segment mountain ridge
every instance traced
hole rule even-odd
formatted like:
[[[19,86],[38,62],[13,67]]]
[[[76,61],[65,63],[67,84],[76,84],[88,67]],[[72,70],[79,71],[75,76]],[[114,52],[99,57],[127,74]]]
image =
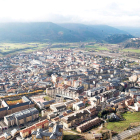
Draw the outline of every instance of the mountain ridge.
[[[81,42],[88,41],[96,41],[100,42],[105,41],[107,37],[115,34],[129,34],[126,32],[113,27],[105,25],[89,25],[72,23],[58,24],[50,22],[30,22],[28,23],[0,23],[0,42],[7,42],[5,41],[12,42],[58,42],[78,42],[83,41]]]

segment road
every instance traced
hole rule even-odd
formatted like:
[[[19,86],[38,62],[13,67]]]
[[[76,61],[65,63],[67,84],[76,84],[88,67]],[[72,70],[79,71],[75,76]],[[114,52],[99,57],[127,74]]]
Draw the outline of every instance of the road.
[[[10,132],[14,129],[18,129],[19,131],[21,127],[17,126],[13,126],[13,127],[8,128],[4,130],[0,130],[0,135],[4,134],[5,132],[10,133],[12,133]],[[25,124],[24,126],[27,127],[31,126],[36,123],[40,121],[38,120],[36,120]]]
[[[127,130],[113,137],[112,140],[122,140],[137,134],[140,133],[140,126],[137,127],[129,130]],[[108,138],[108,140],[109,140],[109,139]]]

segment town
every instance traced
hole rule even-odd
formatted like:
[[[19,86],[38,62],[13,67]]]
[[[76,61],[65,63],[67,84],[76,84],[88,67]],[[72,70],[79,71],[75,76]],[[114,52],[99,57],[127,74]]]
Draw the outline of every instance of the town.
[[[103,51],[93,52],[95,51],[87,51],[81,48],[73,48],[54,50],[47,48],[42,50],[35,51],[31,53],[20,52],[13,55],[8,55],[0,58],[0,105],[1,103],[0,112],[0,140],[24,139],[41,140],[64,140],[109,139],[118,140],[118,138],[124,139],[140,133],[140,120],[132,120],[125,128],[121,127],[118,131],[108,126],[111,125],[116,122],[125,121],[124,114],[125,113],[135,116],[140,110],[140,70],[139,59],[120,56],[114,52],[110,53]]]

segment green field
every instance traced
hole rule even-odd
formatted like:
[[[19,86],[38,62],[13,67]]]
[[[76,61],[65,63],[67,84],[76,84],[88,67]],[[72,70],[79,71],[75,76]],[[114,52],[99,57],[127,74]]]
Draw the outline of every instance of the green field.
[[[138,49],[124,49],[120,51],[126,52],[139,53],[140,53],[140,50]]]
[[[98,44],[94,44],[96,45],[87,45],[84,47],[88,49],[99,50],[110,50],[105,46],[101,46]]]
[[[50,44],[46,43],[32,42],[30,43],[0,43],[0,56],[2,56],[10,54],[14,54],[22,51],[23,52],[30,52],[43,49],[44,48],[50,47],[49,46],[49,45]],[[65,44],[67,43],[63,44],[65,43],[54,43],[52,44],[51,45],[51,49],[54,50],[66,49],[70,48],[74,48],[78,47],[78,44],[76,43],[71,43]]]
[[[132,113],[130,112],[126,112],[128,113],[124,113],[123,116],[125,120],[126,121],[113,122],[109,122],[107,125],[107,129],[113,130],[113,131],[117,132],[121,132],[128,128],[129,127],[131,123],[135,123],[139,124],[140,122],[140,112],[136,112]]]
[[[81,136],[75,133],[67,131],[63,131],[63,140],[76,140],[80,138],[81,138]]]
[[[21,51],[26,52],[30,52],[36,50],[43,49],[44,47],[48,47],[48,44],[46,43],[0,43],[0,54],[2,55],[13,54]]]
[[[47,101],[53,100],[52,99],[52,98],[48,96],[46,96],[43,98]]]

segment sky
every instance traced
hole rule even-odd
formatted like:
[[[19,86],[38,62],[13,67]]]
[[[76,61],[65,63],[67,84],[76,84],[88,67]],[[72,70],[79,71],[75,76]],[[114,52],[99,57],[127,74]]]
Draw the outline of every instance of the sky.
[[[74,23],[93,24],[104,24],[112,26],[125,26],[140,27],[140,0],[0,0],[0,22],[44,22],[65,23]]]

